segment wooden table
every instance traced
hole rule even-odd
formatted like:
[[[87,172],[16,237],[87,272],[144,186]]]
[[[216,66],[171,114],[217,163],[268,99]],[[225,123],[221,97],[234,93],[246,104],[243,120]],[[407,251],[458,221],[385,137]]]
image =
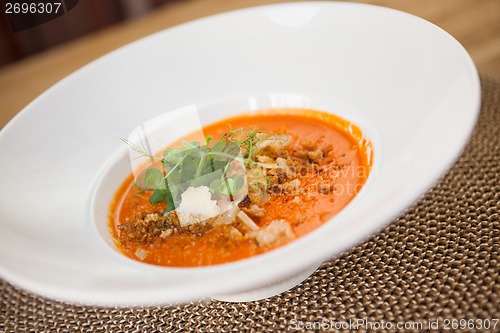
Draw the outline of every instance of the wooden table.
[[[70,73],[97,58],[123,45],[160,30],[205,16],[245,7],[286,1],[276,0],[190,0],[163,7],[139,19],[120,24],[71,42],[64,45],[0,69],[0,128],[4,126],[10,119],[39,94]],[[429,20],[447,31],[463,44],[471,55],[481,73],[500,78],[500,0],[415,0],[411,1],[393,0],[366,0],[360,1],[394,8],[408,12]]]

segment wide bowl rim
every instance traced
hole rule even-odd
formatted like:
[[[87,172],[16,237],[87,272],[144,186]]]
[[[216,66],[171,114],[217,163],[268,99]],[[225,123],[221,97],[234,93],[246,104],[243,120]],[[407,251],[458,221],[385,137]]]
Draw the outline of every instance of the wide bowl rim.
[[[243,111],[217,118],[216,122],[242,115],[248,116],[272,114],[273,110],[280,112],[286,109],[285,113],[292,115],[299,110],[311,110],[334,115],[341,120],[349,122],[361,130],[362,140],[366,140],[366,145],[371,148],[367,152],[369,163],[369,174],[363,185],[362,189],[341,211],[345,210],[357,197],[361,196],[363,192],[376,176],[376,171],[380,157],[377,152],[379,144],[378,134],[372,124],[363,118],[362,125],[351,119],[346,119],[326,109],[318,109],[314,107],[318,103],[315,99],[321,97],[315,96],[302,96],[276,93],[261,95],[236,95],[204,101],[199,103],[178,108],[181,111],[187,107],[195,107],[199,113],[214,111],[225,104],[239,104],[244,105],[247,100],[258,101],[254,110]],[[104,162],[95,176],[87,197],[85,213],[85,220],[87,228],[97,242],[99,247],[115,259],[137,269],[154,272],[179,272],[189,274],[199,274],[209,270],[216,272],[224,272],[236,263],[242,264],[251,259],[259,261],[261,257],[279,249],[275,249],[264,253],[232,262],[203,266],[183,267],[155,265],[135,260],[122,253],[118,248],[112,249],[105,241],[97,226],[100,222],[96,221],[96,198],[103,183],[121,161],[119,160],[129,158],[129,148],[125,144],[117,148],[113,152]],[[293,101],[276,108],[262,105],[264,99],[285,99],[293,96]],[[116,240],[108,228],[107,233],[113,240],[116,248]],[[334,220],[336,215],[322,224],[327,224]],[[303,106],[304,100],[308,100],[307,106]],[[203,124],[203,127],[208,126],[213,123]],[[165,114],[169,113],[177,110],[169,110]],[[349,117],[356,119],[356,114]],[[166,130],[169,124],[164,124]],[[106,222],[109,228],[109,218]],[[299,237],[304,238],[309,234]]]
[[[0,131],[0,140],[24,118],[29,116],[36,107],[46,97],[57,92],[59,88],[72,81],[78,79],[80,75],[119,52],[124,52],[130,47],[146,40],[167,32],[177,31],[187,26],[195,25],[229,15],[234,15],[238,13],[250,13],[264,8],[293,6],[304,4],[326,8],[338,6],[345,6],[353,8],[374,8],[378,11],[404,16],[412,20],[418,21],[434,27],[438,33],[444,33],[449,40],[462,52],[464,66],[472,78],[471,103],[472,107],[468,115],[471,120],[467,128],[457,139],[460,143],[447,152],[447,158],[428,172],[432,175],[426,183],[416,187],[394,200],[391,209],[383,208],[372,216],[372,221],[377,221],[371,228],[358,232],[353,233],[340,244],[316,257],[325,259],[329,256],[338,254],[342,251],[355,246],[378,229],[387,225],[400,213],[433,185],[445,171],[449,169],[457,158],[471,133],[480,108],[480,83],[478,73],[470,56],[459,42],[442,29],[429,22],[411,14],[389,8],[366,4],[338,2],[334,3],[318,1],[314,2],[282,3],[246,8],[210,16],[186,23],[149,35],[115,50],[95,60],[72,73],[48,89],[32,101],[5,126]],[[0,275],[14,284],[46,296],[71,302],[105,305],[144,305],[165,303],[165,296],[156,291],[132,291],[126,295],[120,295],[114,294],[115,298],[111,301],[108,295],[101,295],[97,292],[87,292],[71,291],[55,286],[49,287],[27,278],[0,266]],[[308,262],[304,262],[299,265],[286,265],[282,263],[275,266],[273,271],[268,270],[269,275],[261,278],[257,282],[246,279],[244,283],[240,281],[230,283],[226,286],[219,286],[207,294],[204,285],[193,285],[193,289],[182,297],[182,300],[198,299],[202,295],[206,296],[228,290],[236,290],[243,285],[251,288],[277,279],[284,274],[290,274],[307,266]],[[305,239],[300,239],[286,247],[286,250],[279,249],[267,256],[265,262],[277,262],[284,252],[292,252],[301,247]],[[232,272],[239,277],[245,277],[242,273],[236,273],[260,262],[262,257],[245,259],[243,264],[239,262],[229,264]],[[217,269],[217,273],[226,272],[228,265],[222,269]],[[181,301],[181,296],[177,295],[171,301]]]

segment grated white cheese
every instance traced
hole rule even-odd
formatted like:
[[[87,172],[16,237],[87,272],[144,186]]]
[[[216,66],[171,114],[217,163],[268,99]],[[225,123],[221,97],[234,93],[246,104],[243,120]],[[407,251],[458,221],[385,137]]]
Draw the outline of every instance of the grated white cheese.
[[[143,260],[148,256],[148,252],[145,250],[141,248],[138,248],[135,252],[136,257],[140,260],[142,261]]]
[[[215,217],[221,213],[220,207],[217,205],[217,201],[211,199],[211,194],[207,186],[201,186],[197,187],[189,187],[185,192],[181,194],[181,202],[176,210],[179,220],[181,226],[186,226],[192,224],[201,222],[209,218]]]
[[[270,149],[278,150],[282,149],[287,145],[288,141],[286,136],[278,136],[276,137],[282,140],[267,140],[259,141],[256,145],[256,149],[257,147],[256,153],[257,153],[263,150],[268,147],[272,148]]]
[[[238,215],[237,215],[244,224],[250,228],[250,229],[255,231],[259,229],[258,225],[244,212],[243,211],[239,211]]]
[[[247,234],[249,237],[253,237],[259,243],[257,244],[267,246],[270,245],[278,245],[294,237],[293,231],[290,226],[286,220],[281,219],[273,221],[268,225],[260,230],[252,231]]]

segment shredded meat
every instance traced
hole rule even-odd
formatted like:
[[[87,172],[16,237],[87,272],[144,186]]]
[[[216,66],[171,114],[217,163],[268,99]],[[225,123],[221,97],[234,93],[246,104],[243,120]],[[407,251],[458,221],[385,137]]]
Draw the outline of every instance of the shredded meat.
[[[262,208],[256,205],[250,205],[252,206],[242,208],[243,211],[248,215],[254,219],[258,219],[264,216],[265,210]]]
[[[317,143],[313,141],[308,140],[304,140],[300,142],[300,144],[304,149],[309,150],[315,150],[317,147]]]
[[[304,160],[300,159],[293,155],[287,158],[287,164],[289,168],[289,171],[293,177],[301,176],[305,176],[307,174],[308,170],[308,163]]]
[[[127,218],[125,222],[117,227],[120,229],[119,240],[123,243],[133,244],[146,246],[160,242],[165,238],[174,235],[189,235],[193,237],[200,237],[215,228],[219,227],[224,224],[219,220],[224,218],[224,214],[206,220],[201,223],[194,223],[183,227],[180,224],[176,211],[171,211],[165,215],[158,212],[152,213],[140,213],[132,218]],[[231,235],[235,235],[232,231]]]
[[[302,160],[308,163],[323,164],[330,161],[329,155],[332,149],[331,144],[319,150],[316,142],[308,141],[301,141],[299,145],[303,148],[298,148],[292,151],[291,155],[296,159]]]
[[[287,179],[287,176],[284,170],[280,168],[275,168],[277,169],[272,169],[267,172],[267,176],[269,177],[269,186],[272,187],[281,184],[285,183]]]
[[[238,204],[239,208],[244,208],[249,207],[252,203],[252,201],[250,199],[248,195],[246,195],[242,201]]]
[[[236,218],[240,210],[255,222],[259,222],[265,213],[264,204],[271,199],[286,194],[285,201],[289,200],[297,204],[301,204],[300,193],[301,177],[322,173],[329,169],[336,171],[342,167],[338,165],[326,165],[332,161],[331,153],[332,146],[320,148],[317,142],[303,140],[295,148],[286,150],[282,143],[263,144],[256,153],[253,165],[247,171],[248,193],[234,211],[225,213],[198,223],[181,226],[176,212],[172,211],[165,215],[160,212],[149,213],[142,213],[132,218],[128,218],[125,222],[119,226],[119,238],[122,243],[133,243],[147,246],[176,235],[189,235],[195,238],[200,237],[216,228],[221,237],[225,237],[233,241],[247,237],[252,237],[261,244],[275,244],[294,237],[287,222],[283,220],[274,222],[263,229],[246,234],[248,227],[241,226]],[[320,184],[315,190],[322,194],[327,195],[333,192],[334,186],[330,184]],[[294,226],[303,223],[303,218],[292,222]]]
[[[167,234],[169,235],[180,230],[179,223],[176,212],[172,211],[165,215],[158,212],[152,213],[141,213],[131,218],[127,218],[125,222],[117,227],[120,229],[119,237],[120,241],[126,243],[136,243],[146,245],[156,242],[163,235]]]
[[[320,184],[318,191],[322,194],[327,195],[332,194],[334,190],[334,186],[331,184]]]
[[[315,163],[320,164],[324,159],[323,151],[321,150],[315,150],[313,151],[309,151],[307,155],[309,160]]]

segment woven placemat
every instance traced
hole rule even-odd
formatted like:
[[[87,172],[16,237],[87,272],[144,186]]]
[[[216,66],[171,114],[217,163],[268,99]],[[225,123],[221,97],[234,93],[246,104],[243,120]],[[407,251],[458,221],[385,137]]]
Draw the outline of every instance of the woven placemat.
[[[262,301],[243,303],[228,303],[216,301],[205,303],[193,303],[181,306],[127,309],[123,308],[99,308],[71,305],[42,298],[16,288],[0,280],[1,307],[0,312],[0,332],[153,332],[218,331],[235,332],[292,331],[299,328],[330,331],[338,329],[355,330],[400,331],[401,324],[408,331],[419,331],[438,328],[443,331],[447,322],[451,331],[500,331],[500,322],[493,329],[494,319],[500,319],[500,270],[499,257],[500,233],[500,83],[483,77],[482,83],[483,97],[480,118],[469,143],[456,164],[441,181],[389,227],[370,240],[320,267],[317,272],[300,285],[281,295]],[[466,319],[469,328],[460,330],[464,324]]]

